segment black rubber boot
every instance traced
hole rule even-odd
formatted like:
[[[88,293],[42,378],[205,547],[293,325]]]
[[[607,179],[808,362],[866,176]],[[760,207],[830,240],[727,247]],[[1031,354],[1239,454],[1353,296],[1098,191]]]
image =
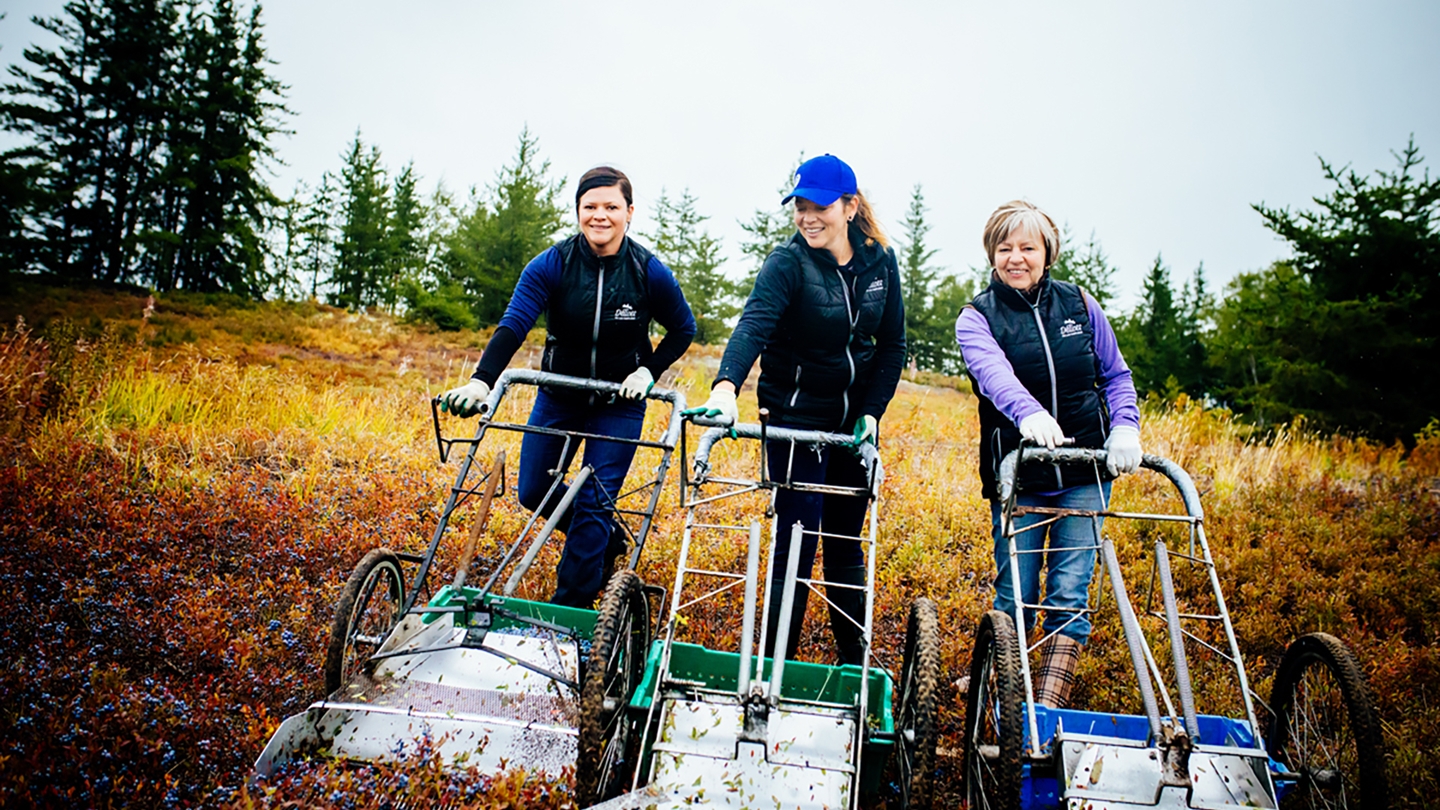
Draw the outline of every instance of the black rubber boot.
[[[783,579],[772,579],[769,584],[769,592],[768,596],[769,606],[766,634],[766,648],[763,654],[767,657],[776,657],[773,652],[776,640],[781,606],[783,602]],[[787,660],[794,659],[798,651],[799,639],[809,594],[809,589],[797,581],[794,598],[794,609],[792,614],[785,656]]]
[[[862,661],[864,648],[862,631],[865,611],[865,591],[849,588],[826,588],[826,596],[830,603],[829,608],[831,626],[835,637],[839,664],[859,665]],[[862,586],[866,583],[867,571],[866,566],[848,566],[833,570],[825,570],[826,581],[841,584]]]

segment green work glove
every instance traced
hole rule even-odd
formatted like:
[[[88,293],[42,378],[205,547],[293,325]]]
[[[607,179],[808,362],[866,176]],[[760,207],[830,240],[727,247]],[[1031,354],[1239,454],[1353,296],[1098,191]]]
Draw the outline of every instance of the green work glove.
[[[473,378],[464,385],[446,392],[441,399],[440,406],[442,410],[457,416],[466,417],[471,416],[478,412],[480,406],[489,396],[491,389],[489,385],[477,379]]]
[[[877,444],[878,430],[878,423],[875,417],[868,415],[863,415],[855,423],[852,446],[857,448],[864,443]]]
[[[732,425],[738,423],[738,411],[735,392],[723,388],[717,388],[712,390],[710,397],[704,405],[684,410],[681,415],[694,416],[701,416]]]

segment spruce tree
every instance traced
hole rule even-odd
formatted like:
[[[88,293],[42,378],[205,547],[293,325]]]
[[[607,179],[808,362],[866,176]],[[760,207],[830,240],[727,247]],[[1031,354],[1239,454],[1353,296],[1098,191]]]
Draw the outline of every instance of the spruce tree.
[[[365,147],[359,131],[344,156],[339,180],[338,199],[339,224],[335,248],[335,262],[331,280],[331,303],[353,309],[361,309],[382,304],[386,298],[385,284],[391,249],[390,222],[392,207],[389,185],[378,147]]]
[[[925,238],[931,226],[925,221],[925,207],[922,186],[917,183],[912,190],[912,196],[903,223],[904,232],[899,259],[906,325],[907,359],[912,366],[928,370],[939,370],[944,356],[955,341],[944,321],[944,316],[932,307],[936,281],[942,269],[930,266],[930,261],[937,251],[926,244]]]
[[[1396,156],[1396,169],[1365,176],[1320,159],[1321,171],[1334,188],[1308,211],[1253,205],[1269,228],[1290,243],[1294,256],[1265,270],[1236,277],[1215,313],[1216,328],[1208,346],[1221,400],[1269,423],[1304,416],[1317,429],[1355,431],[1386,440],[1410,440],[1439,414],[1432,389],[1440,374],[1440,305],[1435,301],[1440,278],[1440,178],[1431,178],[1412,138]]]
[[[740,243],[741,253],[753,262],[744,279],[737,288],[741,297],[747,297],[754,285],[755,278],[767,257],[795,234],[793,203],[757,209],[749,222],[738,223],[748,236]],[[789,194],[795,184],[796,170],[804,161],[803,152],[787,175],[785,182],[776,191],[780,199]]]
[[[696,211],[696,200],[686,188],[678,201],[671,200],[663,187],[654,209],[655,230],[645,237],[654,253],[673,271],[690,306],[696,322],[695,342],[702,344],[714,344],[726,339],[732,329],[726,322],[740,311],[735,299],[735,285],[720,272],[720,241],[702,228],[708,218]]]
[[[1115,288],[1113,277],[1115,269],[1109,262],[1093,231],[1084,245],[1077,245],[1068,227],[1062,230],[1060,251],[1050,269],[1051,276],[1058,280],[1075,283],[1093,296],[1104,310],[1114,298]]]
[[[550,161],[540,158],[538,140],[526,127],[521,132],[515,160],[499,171],[486,199],[473,195],[469,209],[459,216],[454,230],[442,236],[439,260],[441,266],[440,283],[443,288],[463,290],[479,325],[497,324],[503,314],[525,264],[551,244],[564,225],[569,211],[558,202],[564,179],[550,180]]]

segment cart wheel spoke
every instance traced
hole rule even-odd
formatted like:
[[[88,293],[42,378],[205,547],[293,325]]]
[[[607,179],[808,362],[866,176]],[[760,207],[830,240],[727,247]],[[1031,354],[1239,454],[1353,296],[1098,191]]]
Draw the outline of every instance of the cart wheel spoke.
[[[349,577],[337,603],[324,670],[326,694],[332,694],[364,672],[370,657],[377,651],[398,621],[404,602],[404,585],[398,557],[388,549],[373,549],[363,557]]]
[[[1388,807],[1388,792],[1378,720],[1364,676],[1352,652],[1339,639],[1321,632],[1300,637],[1288,648],[1276,674],[1271,703],[1274,713],[1268,744],[1269,755],[1299,776],[1293,783],[1280,783],[1281,808],[1357,808],[1371,810]]]
[[[633,770],[635,737],[626,708],[639,677],[649,645],[649,614],[640,579],[632,570],[618,572],[611,580],[599,607],[588,667],[582,684],[579,730],[579,753],[576,766],[576,787],[581,806],[586,806],[610,797],[621,789]]]

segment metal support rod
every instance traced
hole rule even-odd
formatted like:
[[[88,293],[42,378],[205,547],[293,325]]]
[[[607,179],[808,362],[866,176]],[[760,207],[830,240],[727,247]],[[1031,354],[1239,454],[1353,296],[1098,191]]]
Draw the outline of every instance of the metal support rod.
[[[1010,576],[1014,606],[1014,621],[1022,652],[1020,657],[1021,679],[1025,687],[1031,755],[1040,756],[1040,741],[1035,706],[1035,699],[1028,654],[1028,640],[1029,628],[1025,618],[1025,605],[1019,568],[1019,554],[1014,527],[1012,502],[1011,508],[1002,510],[1002,535],[1007,538]]]
[[[577,473],[568,490],[557,505],[551,516],[531,546],[510,576],[503,591],[503,595],[507,597],[511,596],[543,546],[552,535],[559,523],[584,484],[593,473],[593,467],[586,465]]]
[[[1117,607],[1120,613],[1126,640],[1150,729],[1150,739],[1160,739],[1161,725],[1157,701],[1145,658],[1145,640],[1124,585],[1118,558],[1112,540],[1103,537],[1101,548]]]
[[[782,598],[777,625],[775,643],[772,653],[773,662],[771,678],[769,684],[769,699],[773,706],[780,699],[786,655],[788,648],[790,624],[793,616],[795,588],[801,545],[803,541],[804,529],[802,522],[796,521],[793,525],[788,553]]]
[[[770,623],[771,589],[775,587],[775,573],[776,558],[775,554],[779,531],[777,522],[772,519],[769,524],[770,541],[766,550],[766,579],[765,596],[761,605],[760,646],[761,653],[757,657],[755,677],[763,681],[765,677],[764,662],[764,651],[770,649],[768,636]],[[773,515],[773,503],[778,490],[773,489],[769,490],[769,505],[766,515]]]
[[[739,670],[737,685],[737,693],[742,701],[749,695],[753,663],[753,641],[759,558],[760,535],[761,529],[759,520],[753,520],[750,526],[748,539],[747,560],[744,589],[744,604],[742,622],[742,633],[740,641]]]
[[[1194,740],[1200,738],[1191,679],[1185,649],[1183,632],[1180,621],[1173,579],[1169,562],[1168,549],[1163,539],[1156,539],[1155,544],[1156,563],[1160,583],[1172,653],[1175,679],[1186,729]]]
[[[859,691],[857,734],[858,740],[852,753],[852,765],[856,783],[860,783],[860,777],[868,725],[870,674],[870,664],[873,641],[873,615],[875,586],[878,521],[878,485],[872,489],[869,501],[869,525],[867,559],[867,584],[865,592],[865,615],[862,630],[863,644]],[[860,791],[854,790],[851,797],[851,810],[860,810]]]
[[[1211,585],[1217,604],[1217,611],[1223,618],[1222,622],[1231,654],[1235,663],[1240,690],[1244,700],[1248,721],[1257,740],[1262,739],[1262,730],[1255,716],[1248,678],[1228,610],[1225,603],[1222,589],[1204,532],[1203,525],[1196,524],[1196,535],[1205,561]]]

